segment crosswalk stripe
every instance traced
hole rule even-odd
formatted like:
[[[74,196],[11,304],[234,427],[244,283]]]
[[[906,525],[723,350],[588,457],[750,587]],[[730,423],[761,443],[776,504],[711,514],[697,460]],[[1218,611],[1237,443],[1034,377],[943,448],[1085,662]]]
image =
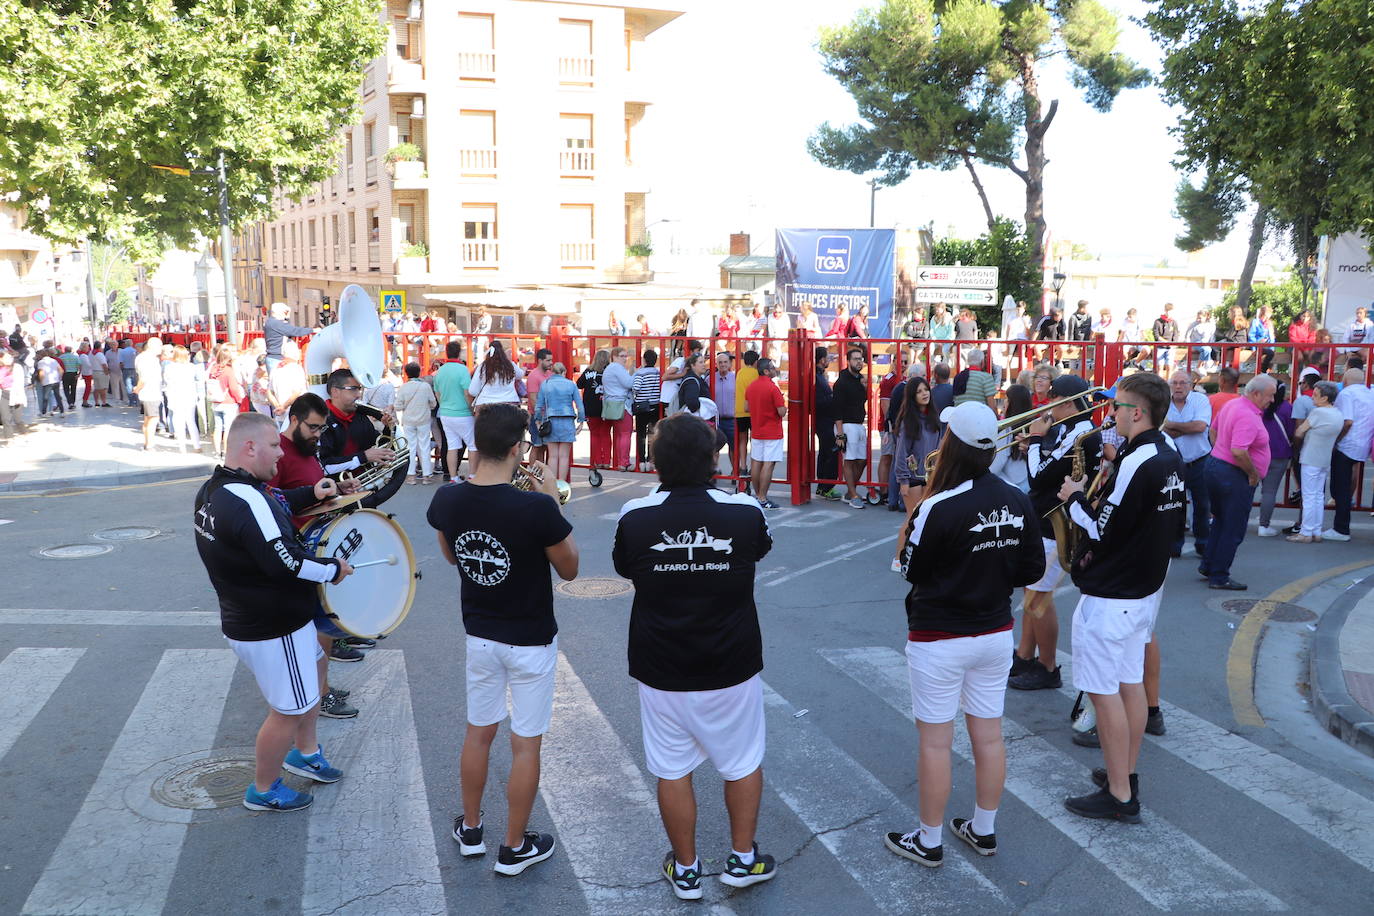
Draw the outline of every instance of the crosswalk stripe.
[[[1164,737],[1145,736],[1162,750],[1215,777],[1367,869],[1374,870],[1374,802],[1321,775],[1173,705],[1161,701],[1168,731]],[[1057,653],[1065,685],[1060,692],[1075,697],[1077,692],[1071,685],[1072,656],[1062,652]]]
[[[330,763],[346,772],[340,783],[312,788],[316,799],[309,812],[309,828],[301,909],[302,913],[376,913],[380,906],[393,913],[440,914],[447,912],[403,651],[375,650],[368,653],[365,680],[353,683],[361,714],[349,721],[320,720],[320,739]]]
[[[0,759],[5,756],[22,733],[39,713],[84,653],[85,649],[71,648],[15,648],[0,664],[0,684],[6,685],[0,693]]]
[[[86,798],[25,904],[24,914],[141,914],[162,912],[176,868],[192,810],[159,806],[149,810],[146,799],[136,800],[142,806],[135,812],[125,795],[147,770],[170,758],[210,748],[218,728],[237,659],[229,649],[172,649],[165,652],[114,744]],[[111,855],[111,850],[137,851],[137,854]]]
[[[1166,910],[1217,911],[1283,910],[1286,905],[1159,815],[1148,811],[1142,825],[1126,826],[1110,822],[1085,820],[1066,811],[1061,802],[1066,796],[1083,793],[1091,784],[1087,768],[1007,717],[1002,719],[1007,745],[1007,790],[1074,842],[1153,906]],[[903,654],[886,646],[818,651],[824,658],[910,720],[911,714],[908,666]],[[955,728],[954,751],[965,759],[973,759],[969,740],[963,728]]]
[[[560,653],[551,727],[542,744],[540,794],[556,824],[558,841],[581,887],[591,913],[635,915],[668,910],[677,899],[660,874],[661,858],[668,845],[658,813],[656,796],[641,770],[564,655]],[[720,901],[724,895],[719,881],[703,878],[704,899]]]
[[[166,626],[218,626],[220,618],[219,612],[201,611],[142,611],[10,608],[0,608],[0,624],[25,625]]]
[[[947,877],[934,892],[920,865],[889,854],[881,848],[883,831],[915,829],[919,817],[861,765],[831,741],[809,720],[796,718],[794,707],[765,684],[764,693],[768,748],[766,783],[831,853],[882,912],[903,913],[950,910],[977,911],[1006,910],[1012,906],[1002,892],[965,857],[957,854],[946,855],[941,871],[954,873],[960,883],[950,884]]]

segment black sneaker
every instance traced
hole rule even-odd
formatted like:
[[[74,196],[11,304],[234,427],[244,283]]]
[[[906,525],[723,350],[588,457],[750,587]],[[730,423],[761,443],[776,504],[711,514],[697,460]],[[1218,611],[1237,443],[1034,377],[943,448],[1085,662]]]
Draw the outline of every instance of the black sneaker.
[[[1107,789],[1103,788],[1092,794],[1064,799],[1064,806],[1070,812],[1080,816],[1096,819],[1110,819],[1133,823],[1140,823],[1140,804],[1137,796],[1126,802],[1120,802]]]
[[[337,692],[332,691],[321,698],[319,714],[325,718],[340,719],[355,718],[358,714],[358,710],[346,702]]]
[[[1031,668],[1019,675],[1009,679],[1008,686],[1020,690],[1056,689],[1062,686],[1061,674],[1058,665],[1053,671],[1049,670],[1037,659]]]
[[[1074,730],[1072,738],[1074,744],[1079,746],[1093,748],[1100,748],[1100,740],[1095,726],[1084,731]]]
[[[1301,533],[1301,524],[1297,523],[1283,529],[1282,533],[1286,535],[1296,535]]]
[[[336,639],[332,642],[329,656],[330,660],[340,662],[359,662],[365,657],[362,652],[348,645],[344,639]]]
[[[352,648],[367,649],[375,648],[377,644],[376,640],[364,637],[356,636],[344,637],[343,642]]]
[[[484,825],[480,823],[475,827],[465,827],[464,822],[464,816],[460,815],[454,822],[452,835],[454,839],[460,846],[460,854],[464,856],[477,856],[484,855],[486,850],[483,838]]]
[[[887,848],[896,854],[916,861],[925,866],[934,868],[940,866],[943,860],[943,847],[926,848],[919,841],[920,829],[904,834],[893,831],[885,834],[884,843]]]
[[[494,870],[499,874],[513,876],[519,874],[532,865],[547,859],[552,855],[556,843],[551,835],[527,831],[524,835],[524,842],[519,849],[513,849],[504,845],[499,846],[498,857]]]
[[[1014,650],[1009,673],[1008,678],[1019,676],[1029,670],[1036,660],[1033,658],[1022,658]]]
[[[1106,769],[1102,767],[1098,767],[1093,769],[1091,777],[1095,785],[1102,789],[1106,789],[1108,785],[1108,775]],[[1132,772],[1129,776],[1129,783],[1132,795],[1132,799],[1138,802],[1139,798],[1139,787],[1138,774]]]
[[[955,835],[970,845],[976,853],[982,856],[996,855],[997,849],[995,834],[980,835],[975,833],[971,826],[971,820],[955,817],[950,820],[949,825]]]
[[[339,699],[347,699],[351,694],[351,690],[335,686],[331,686],[329,692],[336,696]]]
[[[694,900],[701,899],[703,895],[700,879],[701,877],[699,868],[678,869],[673,851],[669,850],[665,856],[661,870],[665,878],[669,882],[678,898],[686,900]]]
[[[740,888],[770,880],[776,875],[776,862],[772,856],[760,854],[757,843],[753,844],[754,861],[746,866],[736,854],[732,851],[720,876],[722,882],[733,887]]]
[[[1146,722],[1145,732],[1152,735],[1161,736],[1166,733],[1166,729],[1163,716],[1161,710],[1149,714]]]

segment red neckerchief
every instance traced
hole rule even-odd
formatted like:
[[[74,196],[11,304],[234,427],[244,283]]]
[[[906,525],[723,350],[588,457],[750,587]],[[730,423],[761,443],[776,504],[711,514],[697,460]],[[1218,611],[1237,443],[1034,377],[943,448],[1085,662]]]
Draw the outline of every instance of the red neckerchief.
[[[352,414],[347,414],[338,409],[330,399],[325,403],[333,416],[338,419],[345,429],[345,436],[342,453],[343,457],[350,457],[358,450],[351,435],[351,423],[361,415],[356,411]]]

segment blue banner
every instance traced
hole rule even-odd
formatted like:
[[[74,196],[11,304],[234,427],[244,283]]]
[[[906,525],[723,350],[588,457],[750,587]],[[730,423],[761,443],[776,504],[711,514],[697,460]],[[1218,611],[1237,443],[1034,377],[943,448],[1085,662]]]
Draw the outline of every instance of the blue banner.
[[[795,325],[802,301],[808,301],[819,317],[822,334],[827,333],[840,307],[844,306],[851,317],[863,306],[868,308],[868,337],[890,338],[895,276],[895,229],[846,229],[842,230],[778,229],[776,235],[776,289]]]

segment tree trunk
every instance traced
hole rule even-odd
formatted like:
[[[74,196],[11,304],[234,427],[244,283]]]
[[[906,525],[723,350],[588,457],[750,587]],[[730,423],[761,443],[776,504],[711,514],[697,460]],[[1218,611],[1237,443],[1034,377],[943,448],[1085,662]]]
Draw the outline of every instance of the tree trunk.
[[[1242,272],[1238,280],[1236,304],[1248,317],[1253,278],[1264,239],[1265,228],[1268,217],[1268,208],[1260,204],[1252,223],[1248,249]]]
[[[989,233],[993,232],[995,228],[995,218],[984,188],[976,172],[971,156],[967,153],[963,153],[962,158],[970,174],[973,184],[981,202],[984,210]]]
[[[1028,240],[1028,258],[1031,276],[1043,276],[1045,259],[1044,238],[1046,228],[1043,210],[1043,179],[1046,162],[1044,138],[1057,110],[1057,99],[1051,102],[1047,113],[1042,117],[1039,85],[1035,59],[1029,55],[1023,55],[1020,60],[1021,80],[1025,113],[1025,147],[1026,165],[1024,170],[1014,170],[1026,184],[1025,226]]]

